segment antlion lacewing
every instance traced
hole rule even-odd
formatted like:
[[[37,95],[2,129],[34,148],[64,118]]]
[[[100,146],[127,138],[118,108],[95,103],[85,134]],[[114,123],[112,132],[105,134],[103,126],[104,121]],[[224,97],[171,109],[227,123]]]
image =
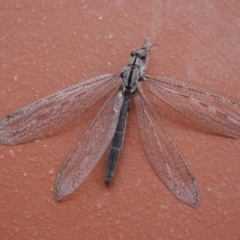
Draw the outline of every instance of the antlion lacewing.
[[[205,88],[181,81],[164,75],[153,77],[144,74],[147,64],[150,50],[152,46],[147,38],[141,47],[131,52],[131,58],[126,67],[118,73],[101,75],[52,94],[20,109],[0,120],[0,143],[7,145],[16,145],[37,139],[64,126],[82,114],[107,95],[109,96],[105,103],[83,135],[79,140],[62,167],[57,177],[54,190],[55,199],[59,200],[75,191],[82,183],[97,163],[110,144],[105,181],[108,185],[112,182],[116,166],[122,149],[131,97],[134,95],[136,105],[137,121],[143,147],[152,166],[162,181],[172,194],[182,202],[195,208],[199,207],[200,195],[196,181],[184,158],[148,100],[144,95],[140,82],[146,84],[150,92],[155,96],[186,117],[215,132],[240,139],[240,101]]]

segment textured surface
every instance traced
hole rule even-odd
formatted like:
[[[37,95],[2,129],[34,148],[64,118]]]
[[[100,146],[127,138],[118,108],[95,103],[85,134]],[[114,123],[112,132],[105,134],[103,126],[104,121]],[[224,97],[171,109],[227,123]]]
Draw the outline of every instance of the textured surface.
[[[196,178],[201,194],[201,203],[198,209],[191,208],[178,201],[165,187],[149,163],[141,143],[133,98],[128,119],[124,146],[113,184],[110,188],[105,186],[104,181],[107,151],[88,177],[77,191],[59,203],[54,200],[53,188],[56,176],[65,160],[79,139],[91,123],[104,102],[102,101],[66,127],[56,135],[37,141],[15,146],[0,145],[0,160],[1,164],[0,185],[1,190],[0,203],[0,213],[1,239],[72,239],[200,239],[240,239],[239,221],[240,217],[240,144],[238,140],[217,135],[183,117],[150,94],[146,93],[157,113],[179,148]],[[140,44],[147,37],[160,45],[151,50],[147,74],[153,76],[164,74],[226,94],[239,99],[240,87],[240,50],[239,46],[240,32],[239,24],[240,14],[239,1],[190,1],[186,0],[168,1],[151,0],[134,2],[128,1],[83,1],[71,0],[27,1],[0,1],[0,64],[0,119],[20,108],[52,93],[93,77],[108,73],[114,73],[126,66],[130,51]]]

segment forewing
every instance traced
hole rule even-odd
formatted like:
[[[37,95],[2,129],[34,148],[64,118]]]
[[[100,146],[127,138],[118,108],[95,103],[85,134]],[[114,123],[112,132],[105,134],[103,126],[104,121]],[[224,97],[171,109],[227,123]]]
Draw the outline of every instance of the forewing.
[[[156,172],[162,181],[174,196],[184,203],[192,207],[197,208],[200,202],[200,197],[197,184],[195,179],[185,161],[181,153],[177,147],[173,140],[165,128],[158,118],[152,107],[145,97],[140,92],[136,92],[135,97],[137,113],[137,117],[138,125],[143,146],[147,156],[153,167]]]
[[[173,108],[186,117],[216,132],[226,135],[234,137],[240,139],[240,101],[205,88],[188,83],[169,77],[165,76],[153,77],[146,76],[146,81],[149,87],[150,92],[158,98]]]
[[[112,138],[115,131],[121,108],[123,101],[123,96],[120,90],[118,92],[111,96],[109,100],[106,102],[85,133],[78,142],[66,161],[58,175],[55,185],[55,197],[57,201],[64,197],[68,195],[78,188],[94,167],[101,157],[109,144]]]
[[[26,106],[10,114],[0,121],[0,144],[13,145],[22,143],[39,138],[60,128],[73,120],[84,112],[96,103],[117,86],[119,85],[119,73],[113,75],[109,74],[96,77],[59,91]]]

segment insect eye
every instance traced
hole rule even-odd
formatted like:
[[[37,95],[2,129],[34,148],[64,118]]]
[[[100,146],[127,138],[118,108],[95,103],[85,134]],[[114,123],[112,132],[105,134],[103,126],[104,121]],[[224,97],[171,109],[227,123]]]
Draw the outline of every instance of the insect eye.
[[[131,57],[132,57],[136,54],[135,53],[133,50],[131,53]]]
[[[141,55],[140,58],[142,60],[146,59],[146,56],[145,55]]]

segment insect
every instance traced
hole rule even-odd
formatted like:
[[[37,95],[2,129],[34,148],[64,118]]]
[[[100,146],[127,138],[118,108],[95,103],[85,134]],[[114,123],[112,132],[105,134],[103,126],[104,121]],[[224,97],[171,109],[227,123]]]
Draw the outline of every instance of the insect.
[[[213,91],[163,75],[154,78],[144,74],[147,64],[150,50],[152,46],[147,38],[141,47],[131,52],[131,58],[126,67],[120,73],[102,75],[88,80],[52,94],[20,109],[7,116],[0,121],[0,143],[7,145],[18,145],[39,138],[62,127],[79,116],[108,94],[109,97],[91,124],[79,140],[62,167],[56,179],[54,194],[57,201],[70,194],[79,187],[94,167],[110,144],[105,181],[108,185],[112,182],[123,143],[127,117],[132,94],[135,98],[137,113],[137,120],[143,147],[149,160],[160,179],[174,196],[184,203],[192,207],[197,208],[200,202],[200,195],[196,181],[180,151],[158,117],[153,107],[145,96],[141,87],[141,82],[145,83],[151,93],[186,117],[204,126],[213,131],[236,138],[240,139],[240,101]]]

